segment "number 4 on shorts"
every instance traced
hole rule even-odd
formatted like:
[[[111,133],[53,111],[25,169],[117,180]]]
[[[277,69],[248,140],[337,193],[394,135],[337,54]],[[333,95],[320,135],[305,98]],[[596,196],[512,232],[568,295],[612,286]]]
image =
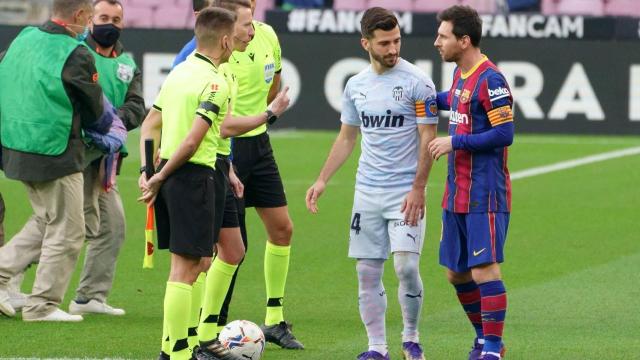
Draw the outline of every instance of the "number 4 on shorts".
[[[356,235],[358,235],[361,229],[360,224],[360,218],[361,214],[359,213],[354,213],[354,215],[351,224],[351,229],[356,231]]]

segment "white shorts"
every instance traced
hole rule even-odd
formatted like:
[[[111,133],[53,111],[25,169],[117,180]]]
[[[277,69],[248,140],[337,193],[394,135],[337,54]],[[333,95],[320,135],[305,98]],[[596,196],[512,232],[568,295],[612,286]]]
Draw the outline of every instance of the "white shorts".
[[[420,254],[423,246],[424,234],[426,223],[426,217],[419,221],[418,226],[410,226],[404,220],[404,215],[401,211],[402,204],[410,190],[379,192],[371,192],[356,190],[354,196],[354,202],[350,224],[349,257],[363,259],[388,259],[389,253],[402,252],[410,252]]]

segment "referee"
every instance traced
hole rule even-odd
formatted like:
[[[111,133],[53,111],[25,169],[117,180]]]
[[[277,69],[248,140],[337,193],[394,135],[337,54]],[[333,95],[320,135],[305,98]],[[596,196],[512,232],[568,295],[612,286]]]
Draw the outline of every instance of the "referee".
[[[240,135],[234,134],[232,157],[237,174],[244,186],[244,202],[240,200],[238,206],[238,216],[245,248],[248,250],[244,207],[255,207],[266,228],[269,237],[265,251],[264,266],[267,295],[267,303],[265,323],[262,327],[266,340],[287,349],[304,349],[303,344],[296,339],[291,332],[291,326],[283,320],[283,301],[290,256],[290,247],[293,225],[288,212],[287,203],[282,182],[267,133],[267,125],[263,124],[255,129]],[[271,26],[261,22],[253,21],[255,34],[244,52],[234,51],[227,64],[237,79],[238,87],[238,98],[232,110],[234,117],[243,117],[265,113],[268,105],[276,98],[280,86],[281,52],[278,38]],[[225,325],[237,273],[236,271],[218,319],[218,325]],[[234,3],[239,2],[234,0],[193,0],[193,8],[195,12],[209,5],[220,6],[225,3]],[[184,60],[194,49],[194,40],[190,40],[180,52],[174,61],[174,65]],[[256,0],[251,0],[252,12],[255,10]],[[278,118],[271,116],[268,122],[272,123]]]
[[[168,333],[170,348],[168,355],[174,360],[189,359],[193,356],[188,343],[188,327],[192,308],[193,285],[201,270],[201,258],[212,256],[215,242],[213,221],[215,212],[215,164],[220,120],[227,114],[230,95],[228,83],[218,66],[229,58],[234,46],[234,28],[236,17],[234,13],[221,9],[204,9],[197,18],[195,27],[196,41],[196,52],[171,72],[165,81],[151,111],[143,123],[141,135],[141,150],[144,150],[144,140],[151,137],[157,145],[162,139],[161,160],[159,171],[147,181],[145,173],[141,175],[139,183],[143,194],[140,199],[155,205],[159,248],[169,248],[171,253],[171,270],[165,293],[163,327]],[[238,359],[217,343],[201,343],[200,352],[195,356],[210,359]]]
[[[238,176],[244,185],[244,203],[239,206],[240,227],[246,244],[245,207],[254,207],[261,219],[269,237],[265,248],[264,266],[267,298],[265,323],[262,327],[266,340],[288,349],[303,349],[303,344],[296,339],[291,332],[291,326],[284,321],[283,312],[283,303],[284,293],[290,259],[290,250],[293,224],[289,215],[284,188],[271,146],[265,123],[260,127],[234,138],[232,150],[233,162],[236,167]],[[234,52],[229,60],[228,65],[233,73],[238,79],[238,98],[232,110],[234,116],[247,116],[264,112],[269,104],[277,95],[280,85],[281,59],[281,50],[277,36],[271,26],[254,20],[255,35],[244,52]],[[227,314],[235,280],[233,281],[220,315]],[[256,1],[252,0],[252,11],[255,10]]]

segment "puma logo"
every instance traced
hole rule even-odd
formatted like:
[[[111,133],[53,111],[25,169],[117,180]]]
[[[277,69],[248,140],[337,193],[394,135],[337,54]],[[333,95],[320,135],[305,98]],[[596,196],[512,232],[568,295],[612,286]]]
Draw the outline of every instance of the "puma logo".
[[[407,293],[406,296],[406,297],[411,298],[421,298],[422,296],[422,291],[421,291],[416,295],[412,295]]]
[[[412,239],[415,244],[417,236],[417,235],[412,236],[411,234],[407,233],[406,235]]]

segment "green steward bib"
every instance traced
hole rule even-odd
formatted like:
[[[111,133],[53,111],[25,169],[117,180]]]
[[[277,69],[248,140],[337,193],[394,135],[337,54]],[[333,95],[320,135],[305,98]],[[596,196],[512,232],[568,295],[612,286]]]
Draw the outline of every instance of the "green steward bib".
[[[55,156],[62,154],[68,146],[72,123],[73,108],[65,90],[62,79],[62,70],[69,56],[81,43],[67,35],[46,33],[35,27],[26,27],[12,43],[0,65],[0,135],[3,146],[13,150],[42,155]]]

